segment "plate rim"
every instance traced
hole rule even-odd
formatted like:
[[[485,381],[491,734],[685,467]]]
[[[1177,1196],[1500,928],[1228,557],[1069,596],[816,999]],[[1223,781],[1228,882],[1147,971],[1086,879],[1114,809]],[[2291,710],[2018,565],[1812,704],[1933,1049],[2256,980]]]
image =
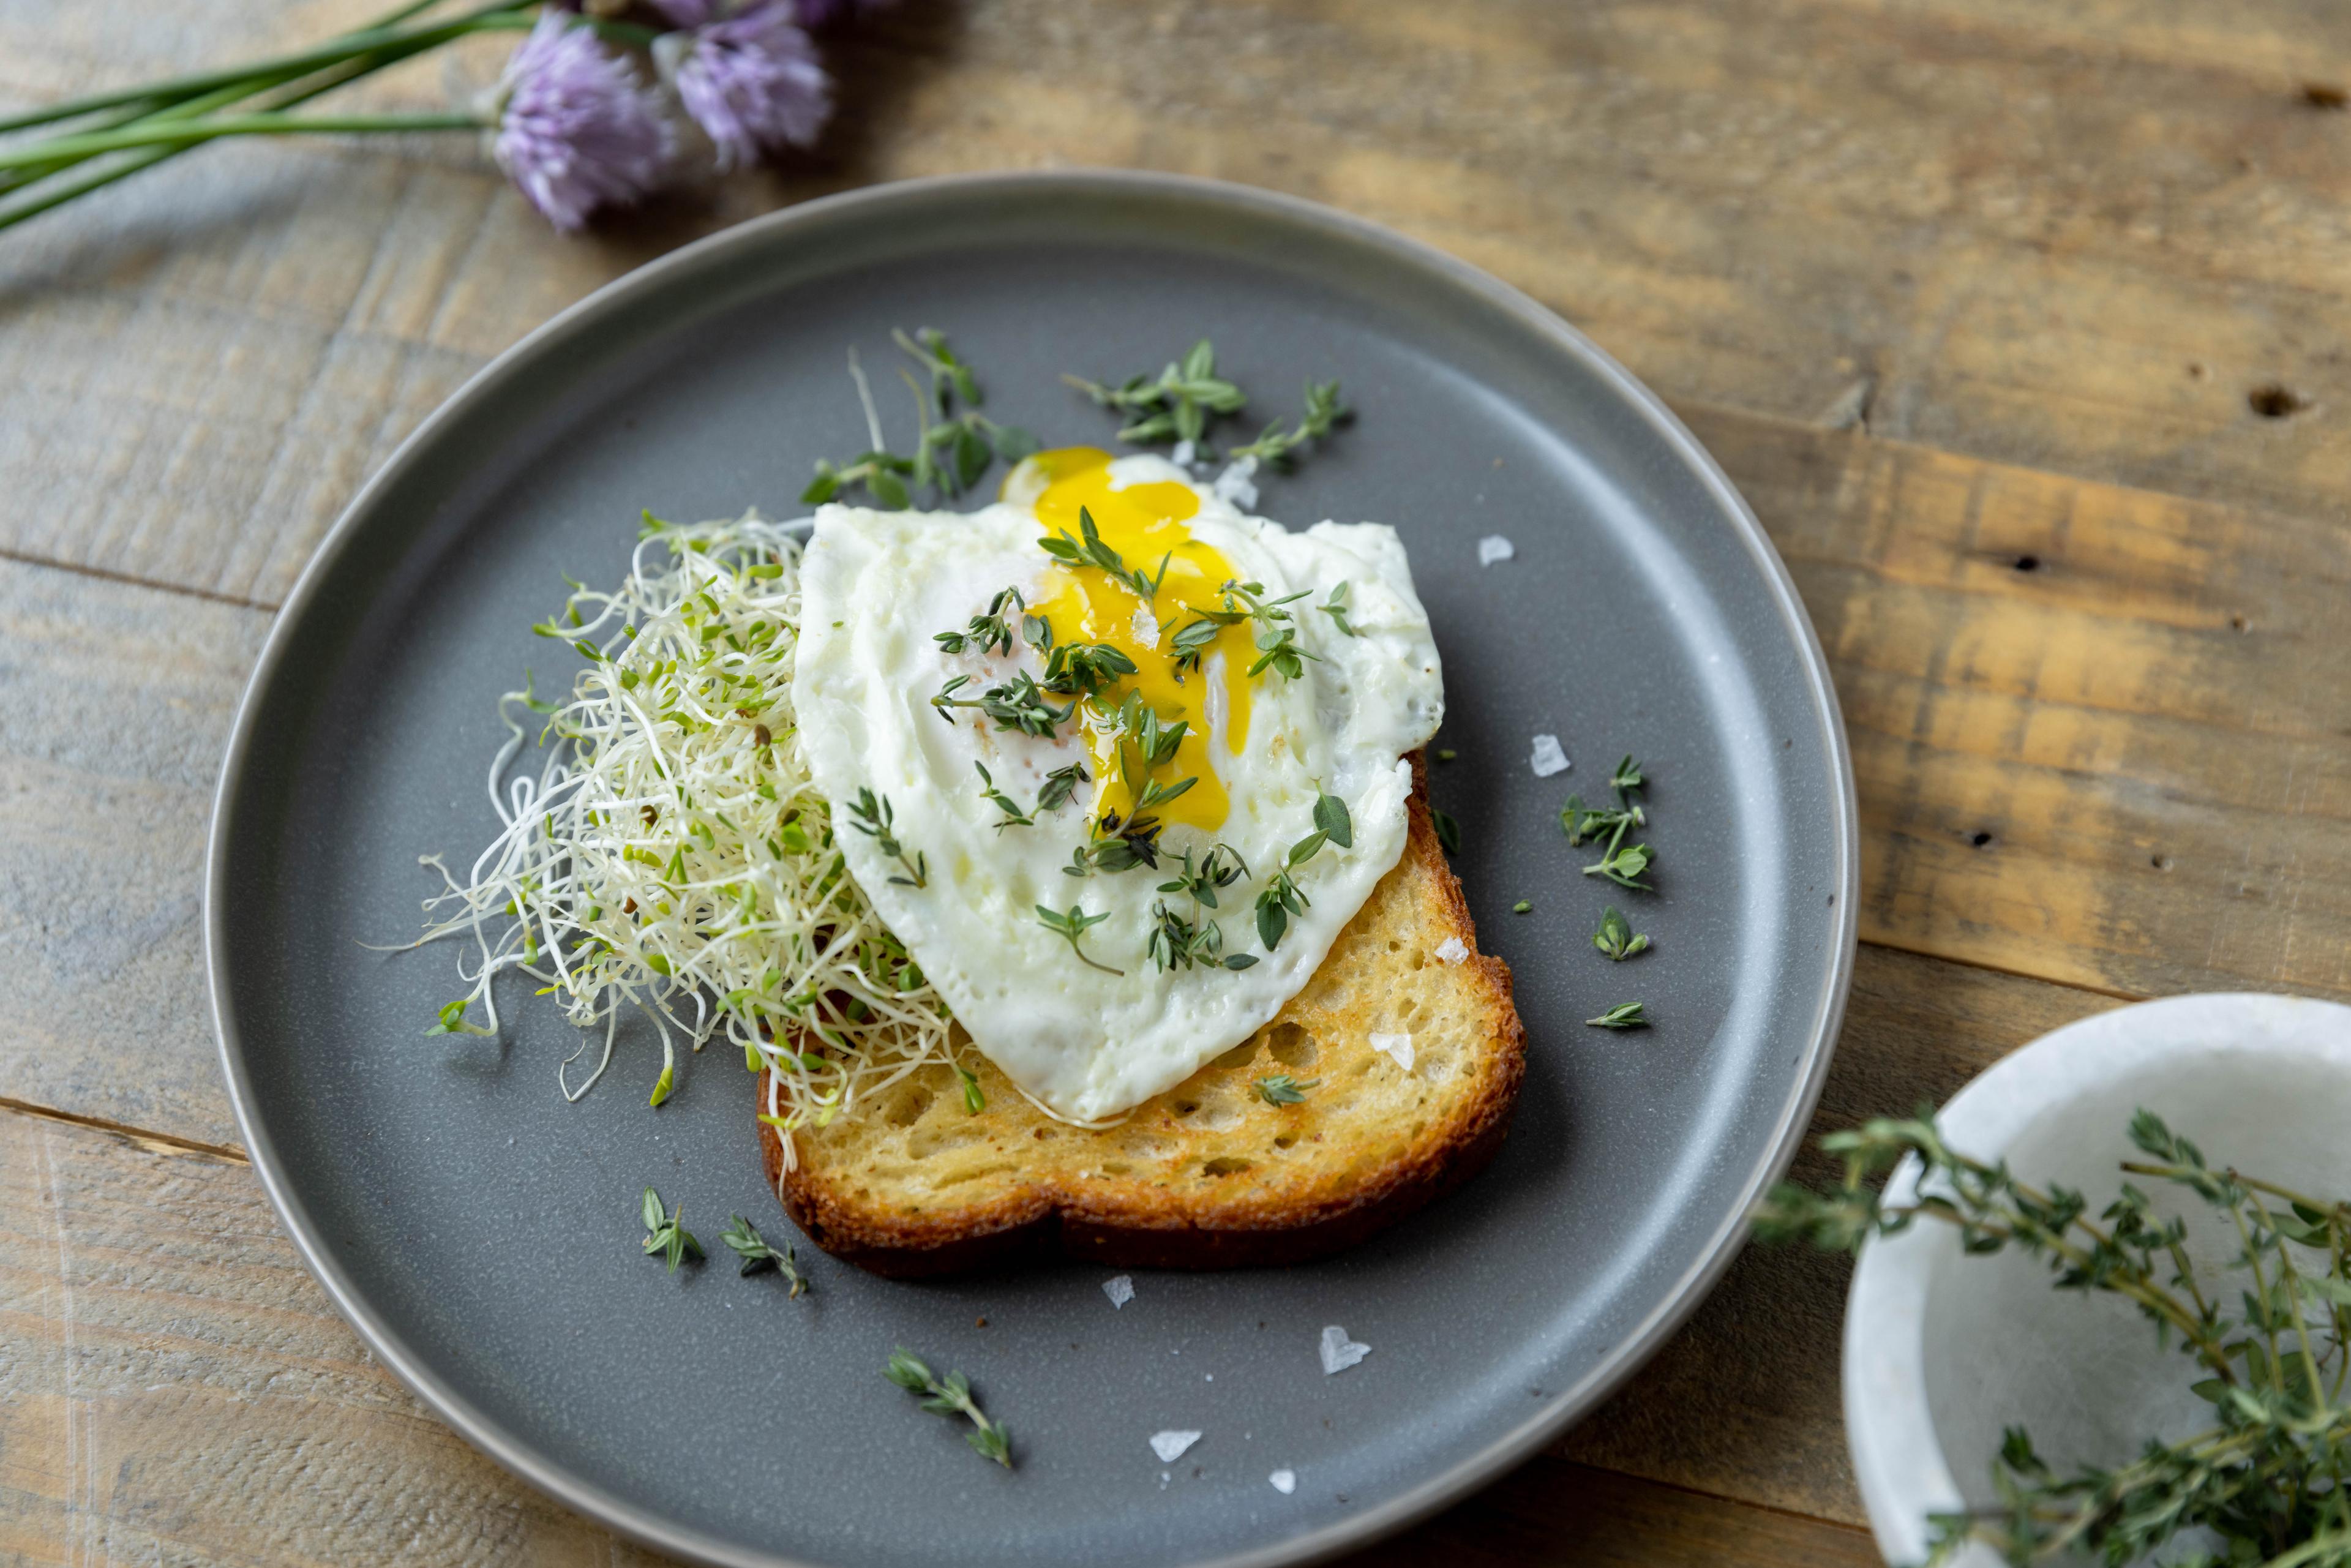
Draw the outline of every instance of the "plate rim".
[[[337,1311],[387,1368],[471,1446],[551,1500],[654,1549],[724,1568],[838,1568],[721,1540],[629,1501],[575,1474],[467,1400],[411,1350],[343,1271],[312,1220],[255,1108],[240,1030],[227,999],[228,824],[249,763],[257,712],[319,587],[375,504],[474,403],[601,315],[722,251],[768,245],[776,234],[864,207],[886,209],[962,193],[1164,198],[1224,204],[1254,216],[1302,225],[1367,248],[1500,308],[1555,351],[1579,361],[1646,424],[1705,486],[1755,561],[1782,621],[1791,626],[1834,772],[1836,895],[1830,972],[1804,1048],[1802,1070],[1783,1103],[1765,1150],[1697,1257],[1642,1319],[1590,1368],[1507,1432],[1421,1481],[1353,1516],[1285,1541],[1190,1562],[1190,1568],[1276,1568],[1323,1561],[1403,1530],[1503,1475],[1604,1401],[1647,1362],[1703,1301],[1742,1247],[1751,1206],[1789,1166],[1820,1096],[1844,1014],[1856,963],[1859,879],[1858,809],[1850,745],[1823,649],[1785,564],[1747,502],[1710,455],[1658,396],[1555,311],[1474,265],[1374,221],[1286,193],[1188,175],[1110,167],[943,174],[880,183],[796,204],[707,235],[609,281],[527,333],[472,374],[414,428],[354,495],[317,545],[279,608],[236,706],[207,825],[204,896],[204,965],[214,1030],[239,1134],[279,1223]]]

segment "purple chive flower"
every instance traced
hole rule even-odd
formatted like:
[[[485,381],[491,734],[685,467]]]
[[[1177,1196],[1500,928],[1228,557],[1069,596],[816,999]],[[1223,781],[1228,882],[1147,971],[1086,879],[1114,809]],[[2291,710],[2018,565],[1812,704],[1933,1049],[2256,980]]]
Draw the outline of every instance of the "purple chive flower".
[[[591,30],[559,11],[545,12],[509,60],[500,80],[502,106],[493,143],[493,155],[532,204],[559,230],[578,230],[599,206],[633,203],[660,187],[671,172],[676,136],[655,92],[642,83],[634,68],[605,47]]]
[[[721,169],[757,161],[762,154],[812,144],[832,109],[832,88],[807,33],[797,25],[792,0],[756,0],[726,15],[715,0],[656,0],[658,9],[683,30],[664,35],[654,43],[655,57],[688,113],[713,142]]]

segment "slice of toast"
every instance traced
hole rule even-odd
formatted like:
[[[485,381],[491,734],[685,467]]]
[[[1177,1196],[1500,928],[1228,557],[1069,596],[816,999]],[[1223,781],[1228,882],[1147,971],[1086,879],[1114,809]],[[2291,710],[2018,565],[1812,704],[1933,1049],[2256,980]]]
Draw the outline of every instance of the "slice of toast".
[[[1475,929],[1427,813],[1424,761],[1416,756],[1407,846],[1304,988],[1269,1026],[1110,1129],[1081,1130],[1045,1117],[977,1052],[963,1053],[977,1071],[987,1108],[971,1114],[951,1069],[931,1066],[891,1087],[859,1117],[795,1133],[797,1168],[785,1173],[778,1131],[759,1124],[764,1162],[788,1213],[823,1249],[882,1275],[932,1276],[1056,1253],[1117,1266],[1211,1268],[1296,1262],[1346,1248],[1440,1196],[1481,1169],[1501,1144],[1524,1069],[1523,1034],[1505,964],[1475,952]],[[1310,1087],[1297,1104],[1270,1104],[1257,1091],[1258,1080],[1280,1073]],[[1372,1032],[1411,1035],[1412,1069],[1370,1044]],[[1438,956],[1449,937],[1470,951],[1458,963]]]

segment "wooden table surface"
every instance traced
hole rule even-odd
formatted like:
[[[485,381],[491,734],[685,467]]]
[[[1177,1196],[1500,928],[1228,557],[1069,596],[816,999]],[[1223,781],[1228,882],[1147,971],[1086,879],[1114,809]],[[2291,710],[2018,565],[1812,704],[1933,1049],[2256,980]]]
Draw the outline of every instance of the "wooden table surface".
[[[2132,998],[2191,989],[2283,989],[2351,998],[2351,29],[2336,0],[906,0],[836,52],[847,105],[819,155],[792,171],[741,176],[578,240],[546,230],[465,140],[220,146],[0,238],[0,948],[12,988],[0,1035],[0,1563],[602,1563],[647,1555],[531,1493],[460,1441],[373,1363],[295,1259],[235,1142],[200,977],[200,850],[231,711],[276,608],[329,521],[401,437],[479,365],[565,304],[685,239],[808,195],[907,174],[1094,162],[1186,172],[1292,191],[1384,222],[1495,271],[1571,319],[1668,399],[1745,491],[1792,570],[1834,669],[1858,769],[1864,859],[1859,969],[1822,1124],[1937,1098],[2047,1028]],[[1873,1562],[1838,1421],[1839,1261],[1755,1250],[1631,1386],[1544,1457],[1362,1563],[1860,1563]],[[23,105],[326,36],[378,0],[0,0],[0,105]],[[435,108],[450,73],[428,65],[366,88],[365,103]]]

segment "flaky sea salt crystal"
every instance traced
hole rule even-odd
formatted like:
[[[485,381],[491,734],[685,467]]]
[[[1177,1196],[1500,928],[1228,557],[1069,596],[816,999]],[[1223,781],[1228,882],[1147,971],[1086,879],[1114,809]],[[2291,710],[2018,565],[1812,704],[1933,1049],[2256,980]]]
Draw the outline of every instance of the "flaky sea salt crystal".
[[[1102,1289],[1115,1310],[1121,1308],[1134,1297],[1135,1292],[1131,1276],[1120,1275],[1102,1282]]]
[[[1257,457],[1246,455],[1232,461],[1212,482],[1212,491],[1217,498],[1238,510],[1249,511],[1259,503],[1259,492],[1251,478],[1258,466]]]
[[[1203,1434],[1197,1430],[1171,1430],[1157,1432],[1149,1438],[1151,1448],[1162,1463],[1171,1463],[1199,1440]]]
[[[1196,461],[1196,444],[1190,440],[1178,440],[1170,453],[1170,461],[1179,467],[1188,467]]]
[[[1131,633],[1134,641],[1144,648],[1155,648],[1161,633],[1161,628],[1149,606],[1138,604],[1134,612],[1131,623]]]
[[[1515,552],[1511,541],[1504,536],[1493,535],[1481,538],[1478,542],[1478,559],[1481,567],[1489,566],[1498,562],[1511,559]]]
[[[1293,1493],[1297,1483],[1297,1479],[1294,1471],[1285,1469],[1272,1471],[1268,1478],[1270,1485],[1280,1493],[1287,1495]]]
[[[1571,764],[1558,737],[1551,734],[1533,735],[1530,764],[1532,771],[1537,778],[1547,778],[1568,769]]]
[[[1435,956],[1445,963],[1457,965],[1466,961],[1470,952],[1461,938],[1450,936],[1435,950]]]
[[[1334,1375],[1355,1365],[1370,1354],[1372,1347],[1367,1344],[1351,1340],[1343,1327],[1330,1324],[1322,1330],[1319,1346],[1320,1359],[1326,1375]]]
[[[1369,1035],[1369,1042],[1373,1048],[1392,1057],[1404,1071],[1410,1071],[1414,1063],[1414,1051],[1412,1036],[1409,1032],[1388,1033],[1374,1032]]]

